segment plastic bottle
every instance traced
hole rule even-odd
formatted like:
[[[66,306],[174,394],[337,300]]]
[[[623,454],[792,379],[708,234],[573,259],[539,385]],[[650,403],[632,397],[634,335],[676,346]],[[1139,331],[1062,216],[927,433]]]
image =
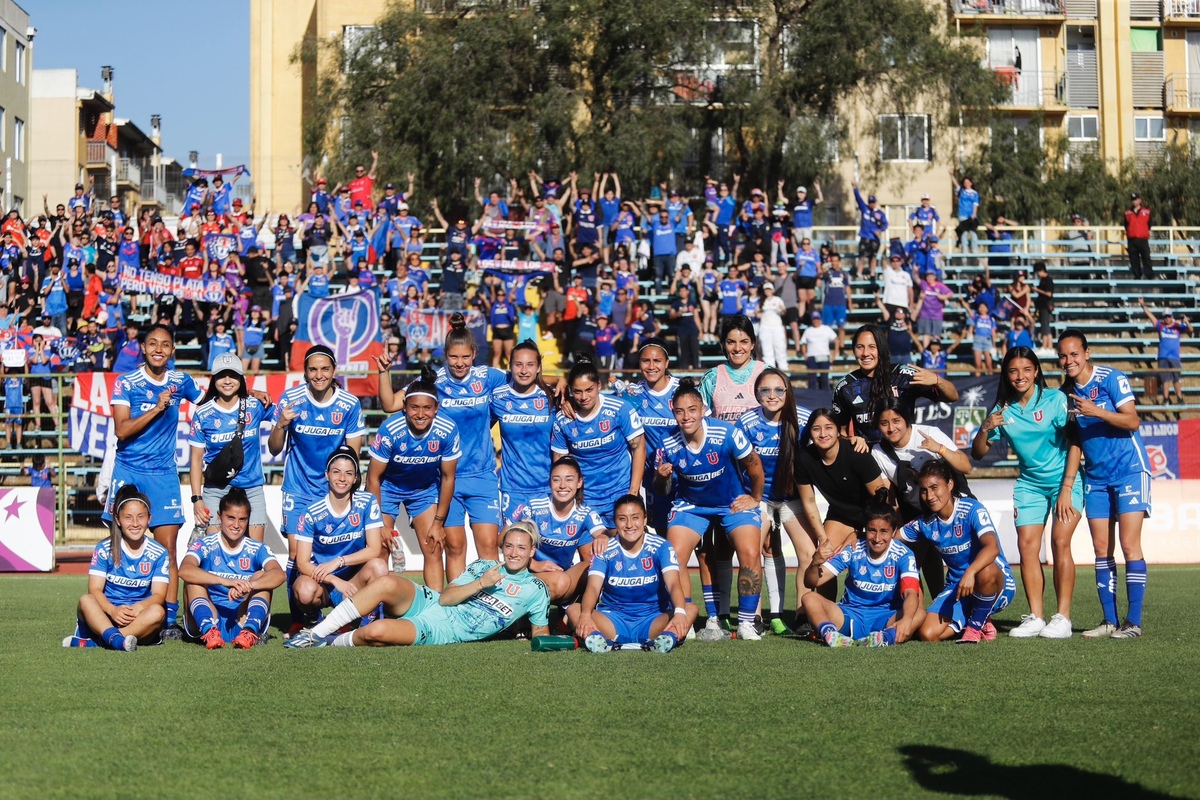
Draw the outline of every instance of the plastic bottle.
[[[578,642],[573,636],[557,635],[545,635],[536,637],[531,640],[531,648],[533,652],[564,651],[578,649]]]

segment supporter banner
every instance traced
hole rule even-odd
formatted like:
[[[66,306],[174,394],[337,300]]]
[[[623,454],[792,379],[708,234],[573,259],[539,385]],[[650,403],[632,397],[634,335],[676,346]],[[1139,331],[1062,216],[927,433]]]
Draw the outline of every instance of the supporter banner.
[[[239,243],[238,238],[235,234],[215,233],[209,233],[204,236],[204,247],[209,261],[218,261],[223,267],[230,255],[239,251]]]
[[[50,572],[54,569],[55,489],[51,487],[16,487],[0,489],[0,572]]]
[[[202,280],[167,275],[126,265],[120,267],[120,283],[123,290],[138,293],[147,293],[157,296],[172,294],[184,300],[192,300],[204,302],[221,302],[223,298],[223,290],[219,288],[208,289]]]
[[[508,230],[531,231],[548,230],[550,226],[548,223],[543,223],[532,221],[512,221],[500,219],[493,219],[484,224],[484,228],[499,230]]]
[[[339,372],[347,377],[347,390],[359,396],[374,396],[378,391],[378,384],[375,357],[382,354],[380,314],[376,293],[367,291],[343,294],[326,298],[314,298],[304,292],[295,301],[297,326],[292,349],[292,364],[302,364],[306,350],[314,344],[324,344],[333,351]]]
[[[412,309],[407,312],[407,345],[410,352],[422,349],[433,351],[442,347],[449,329],[449,318],[456,310],[434,309]],[[461,310],[456,313],[463,313],[468,329],[475,327],[483,318],[478,310]]]
[[[1146,450],[1153,479],[1176,479],[1181,477],[1179,432],[1180,424],[1176,422],[1156,422],[1144,421],[1139,428]]]
[[[526,288],[529,281],[539,276],[553,273],[557,266],[552,262],[517,260],[484,259],[479,262],[479,268],[491,275],[501,278],[508,293],[515,293],[518,303],[524,302]]]
[[[209,169],[189,168],[182,171],[182,176],[194,179],[203,178],[211,179],[220,176],[224,179],[231,177],[239,176],[244,174],[249,177],[250,173],[247,166],[243,165],[240,165],[231,167],[218,169]]]
[[[1179,469],[1179,477],[1183,479],[1200,479],[1200,419],[1182,419],[1177,422],[1178,430],[1177,448]]]
[[[75,376],[72,399],[68,420],[68,433],[70,448],[90,457],[103,458],[111,439],[115,442],[111,406],[112,390],[119,375],[112,373],[80,373]],[[303,382],[303,373],[294,373],[252,376],[247,379],[248,389],[265,392],[272,398],[280,398],[286,389]],[[194,405],[183,401],[177,433],[175,461],[177,467],[186,468],[190,462],[190,447],[187,442]],[[261,429],[261,451],[264,464],[282,464],[282,456],[271,456],[266,444],[271,425],[265,421]],[[207,388],[209,376],[195,376],[202,390]]]

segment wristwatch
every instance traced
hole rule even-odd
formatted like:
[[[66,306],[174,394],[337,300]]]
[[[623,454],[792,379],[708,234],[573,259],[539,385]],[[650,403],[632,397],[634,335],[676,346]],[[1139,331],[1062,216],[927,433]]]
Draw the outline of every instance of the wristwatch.
[[[202,495],[192,495],[191,497],[191,501],[193,504],[202,501]]]

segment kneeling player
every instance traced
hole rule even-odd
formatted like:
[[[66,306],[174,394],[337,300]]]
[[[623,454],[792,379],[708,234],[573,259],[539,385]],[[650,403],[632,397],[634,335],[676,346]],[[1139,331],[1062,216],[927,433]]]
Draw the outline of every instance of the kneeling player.
[[[608,541],[607,530],[599,515],[582,504],[583,482],[581,468],[574,457],[567,455],[553,464],[550,477],[551,496],[531,499],[521,512],[539,530],[540,542],[531,569],[547,587],[552,602],[564,604],[576,599],[584,583],[586,573],[595,551],[602,552]]]
[[[812,589],[835,580],[844,572],[847,577],[842,603],[834,603],[814,591],[803,595],[802,604],[808,619],[830,647],[850,646],[857,640],[865,640],[869,646],[887,646],[905,642],[918,631],[925,616],[920,597],[920,576],[913,552],[892,538],[900,523],[897,513],[890,506],[878,505],[865,511],[865,540],[859,540],[834,555],[828,541],[820,546],[804,575],[805,586]]]
[[[940,554],[948,569],[945,589],[933,600],[919,633],[923,641],[942,641],[963,631],[958,643],[971,644],[995,638],[995,628],[989,621],[990,616],[1006,608],[1015,596],[1016,584],[1008,564],[1001,551],[997,534],[987,509],[974,498],[960,496],[949,465],[940,459],[925,463],[918,474],[921,501],[928,514],[907,524],[899,533],[899,539],[913,544],[922,538],[930,541]]]
[[[568,607],[568,616],[578,635],[591,652],[606,652],[618,645],[635,645],[668,653],[692,628],[699,609],[693,604],[685,602],[677,556],[671,544],[663,538],[646,532],[646,509],[641,497],[626,494],[613,505],[617,537],[610,541],[604,553],[595,557],[588,572],[588,582],[581,601]]]
[[[284,583],[286,576],[266,544],[246,537],[252,506],[244,489],[232,487],[220,501],[218,509],[219,530],[192,543],[179,569],[180,577],[184,581],[187,604],[184,622],[185,632],[193,638],[201,640],[209,650],[218,649],[230,642],[238,649],[247,649],[258,643],[269,622],[271,591]]]
[[[116,493],[112,503],[112,524],[110,537],[98,543],[94,550],[89,569],[88,592],[78,600],[76,632],[62,641],[64,647],[104,647],[115,650],[136,651],[139,639],[159,638],[165,617],[164,605],[169,577],[168,552],[164,546],[146,536],[150,523],[150,501],[135,485],[127,484]]]
[[[357,454],[344,444],[331,454],[325,464],[329,491],[325,497],[310,505],[300,518],[297,528],[297,567],[302,574],[295,581],[293,592],[297,604],[304,612],[314,612],[324,607],[338,605],[344,598],[353,596],[371,581],[389,574],[387,563],[380,557],[383,523],[379,504],[369,492],[359,490],[359,464]]]
[[[539,534],[529,522],[516,522],[506,527],[501,536],[502,563],[483,559],[475,561],[440,594],[400,576],[390,575],[375,581],[339,604],[323,622],[294,636],[285,646],[291,648],[320,647],[330,643],[336,646],[430,645],[477,641],[493,636],[528,614],[534,637],[548,634],[549,595],[544,584],[527,569],[539,544]],[[389,617],[328,640],[340,627],[353,622],[376,608],[380,603]]]

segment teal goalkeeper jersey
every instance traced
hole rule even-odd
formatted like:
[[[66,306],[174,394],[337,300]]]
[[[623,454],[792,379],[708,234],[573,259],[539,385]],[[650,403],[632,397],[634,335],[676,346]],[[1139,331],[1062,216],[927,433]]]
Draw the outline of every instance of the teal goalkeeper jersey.
[[[1069,422],[1066,394],[1060,391],[1047,388],[1035,392],[1027,404],[1012,403],[1003,409],[1005,424],[992,430],[988,437],[988,442],[996,442],[1002,437],[1008,441],[1018,460],[1020,471],[1019,482],[1044,490],[1056,489],[1061,485],[1067,461],[1068,441],[1066,432]]]
[[[501,581],[494,586],[478,592],[462,603],[446,609],[447,615],[457,629],[462,641],[481,640],[500,632],[528,613],[532,627],[547,626],[550,598],[546,586],[529,571],[511,574],[497,561],[480,559],[470,564],[462,574],[451,583],[455,585],[466,585],[480,578],[491,568],[500,566]]]

